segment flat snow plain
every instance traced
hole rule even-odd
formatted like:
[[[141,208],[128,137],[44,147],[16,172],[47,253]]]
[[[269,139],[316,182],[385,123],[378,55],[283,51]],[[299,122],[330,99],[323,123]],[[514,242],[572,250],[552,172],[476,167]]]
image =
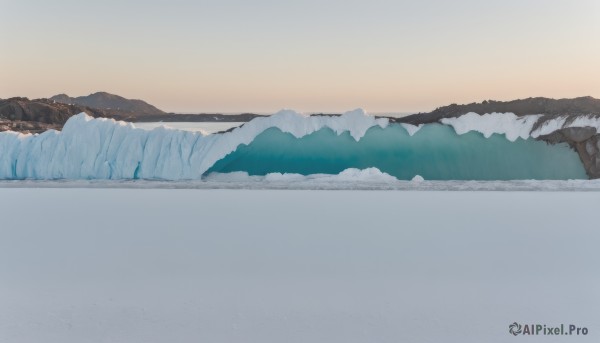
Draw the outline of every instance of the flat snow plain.
[[[600,233],[598,227],[600,192],[498,192],[258,190],[196,189],[0,188],[0,342],[381,342],[506,342],[522,339],[533,342],[598,342],[600,335]],[[534,324],[587,326],[588,336],[536,336],[513,338],[507,327],[513,322]]]

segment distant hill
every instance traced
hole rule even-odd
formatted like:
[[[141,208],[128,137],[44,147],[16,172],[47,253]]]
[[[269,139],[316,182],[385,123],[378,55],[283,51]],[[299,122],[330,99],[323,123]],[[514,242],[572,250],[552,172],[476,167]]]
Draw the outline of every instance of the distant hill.
[[[105,92],[97,92],[87,96],[71,97],[65,94],[55,95],[49,99],[64,104],[71,104],[104,110],[116,115],[123,117],[131,115],[151,115],[162,114],[166,113],[142,100],[131,99],[127,99],[123,97]]]

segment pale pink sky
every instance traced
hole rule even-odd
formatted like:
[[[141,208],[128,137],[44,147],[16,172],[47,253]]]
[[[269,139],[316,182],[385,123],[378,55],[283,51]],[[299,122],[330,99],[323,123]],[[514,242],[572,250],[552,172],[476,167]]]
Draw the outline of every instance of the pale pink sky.
[[[273,112],[284,107],[303,111],[340,111],[361,107],[370,112],[400,112],[423,111],[454,102],[464,103],[489,99],[507,100],[532,96],[569,97],[590,95],[600,98],[600,2],[592,0],[568,1],[539,0],[479,1],[313,1],[251,1],[234,0],[212,1],[82,1],[0,0],[0,11],[4,14],[0,26],[0,96],[48,97],[63,92],[73,96],[86,95],[96,91],[105,91],[131,98],[143,99],[167,111],[186,112]]]

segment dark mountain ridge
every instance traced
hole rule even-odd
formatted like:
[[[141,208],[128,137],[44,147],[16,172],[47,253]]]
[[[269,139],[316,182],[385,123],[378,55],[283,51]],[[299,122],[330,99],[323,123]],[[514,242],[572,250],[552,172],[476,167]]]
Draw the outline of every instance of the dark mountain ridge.
[[[23,97],[16,97],[7,99],[0,99],[0,131],[5,131],[9,130],[30,133],[42,132],[49,129],[61,129],[65,122],[72,116],[82,112],[85,112],[95,117],[110,117],[110,114],[102,110],[78,105],[70,105],[64,104],[48,99],[35,99],[31,100]]]
[[[571,115],[600,115],[600,99],[596,99],[590,96],[567,99],[555,99],[540,97],[536,97],[507,101],[500,101],[488,100],[478,103],[473,103],[460,105],[456,104],[440,107],[428,113],[420,113],[394,119],[393,121],[414,124],[420,124],[436,122],[443,118],[457,117],[470,112],[481,114],[497,112],[502,113],[510,112],[520,116],[531,114],[543,114],[548,116]]]

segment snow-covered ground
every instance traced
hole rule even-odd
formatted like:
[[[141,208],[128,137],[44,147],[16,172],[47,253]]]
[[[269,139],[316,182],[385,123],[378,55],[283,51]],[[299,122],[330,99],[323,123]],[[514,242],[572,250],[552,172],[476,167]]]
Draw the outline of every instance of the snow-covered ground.
[[[600,296],[598,208],[600,192],[507,192],[323,191],[190,189],[0,188],[0,342],[345,342],[506,342],[517,340],[540,342],[597,342],[600,336]],[[514,322],[551,325],[572,324],[589,328],[588,336],[556,337],[551,336],[511,337],[507,327]]]

